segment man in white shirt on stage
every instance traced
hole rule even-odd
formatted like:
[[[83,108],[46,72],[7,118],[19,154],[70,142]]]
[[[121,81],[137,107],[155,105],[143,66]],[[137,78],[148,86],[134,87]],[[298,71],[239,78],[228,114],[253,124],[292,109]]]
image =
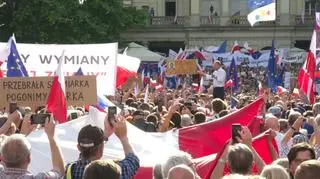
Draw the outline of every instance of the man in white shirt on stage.
[[[225,95],[225,91],[224,89],[226,78],[226,74],[225,70],[222,69],[221,62],[217,60],[216,59],[213,63],[213,67],[214,71],[212,75],[207,75],[203,72],[198,72],[202,75],[206,75],[207,80],[208,79],[212,79],[213,81],[213,94],[214,98],[219,98],[223,100],[224,100]]]

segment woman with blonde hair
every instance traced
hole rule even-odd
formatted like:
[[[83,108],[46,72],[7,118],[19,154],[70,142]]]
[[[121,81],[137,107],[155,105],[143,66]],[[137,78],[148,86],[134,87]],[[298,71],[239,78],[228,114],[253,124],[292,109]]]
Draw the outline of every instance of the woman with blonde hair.
[[[282,166],[273,164],[271,165],[269,165],[265,166],[263,170],[260,175],[266,178],[267,179],[290,179],[290,177],[288,173]]]

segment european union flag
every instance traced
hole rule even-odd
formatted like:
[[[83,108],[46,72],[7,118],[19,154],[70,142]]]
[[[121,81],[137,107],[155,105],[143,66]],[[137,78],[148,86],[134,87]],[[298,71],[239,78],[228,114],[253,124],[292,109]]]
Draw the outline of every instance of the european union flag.
[[[10,49],[10,53],[8,57],[7,64],[7,77],[27,77],[29,76],[27,71],[22,61],[17,49],[15,42],[14,37],[12,37],[9,39]]]
[[[236,91],[238,90],[239,85],[238,81],[237,68],[236,63],[234,58],[233,58],[229,68],[228,75],[227,73],[228,77],[227,79],[229,79],[227,80],[232,79],[233,83],[233,90]]]
[[[276,61],[275,54],[274,39],[272,42],[272,47],[269,59],[268,68],[268,87],[273,91],[271,92],[275,92],[277,91],[276,78],[276,65],[277,67]]]
[[[74,76],[83,76],[84,75],[82,70],[81,67],[80,67],[76,73],[75,72]]]
[[[285,71],[285,67],[284,64],[281,68],[280,74],[278,74],[276,81],[277,82],[277,86],[283,86],[284,84],[283,80],[283,76]]]

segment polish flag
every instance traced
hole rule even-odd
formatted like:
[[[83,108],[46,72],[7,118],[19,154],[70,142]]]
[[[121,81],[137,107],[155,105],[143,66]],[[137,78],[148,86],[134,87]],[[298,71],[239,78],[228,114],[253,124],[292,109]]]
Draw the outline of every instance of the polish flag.
[[[189,153],[193,156],[196,169],[201,178],[204,178],[212,166],[212,163],[217,160],[216,155],[222,150],[226,141],[231,138],[231,127],[233,123],[239,123],[243,126],[248,126],[254,137],[259,133],[260,120],[257,117],[263,104],[263,99],[259,98],[254,102],[243,108],[217,120],[176,130],[172,130],[164,133],[148,133],[140,130],[127,122],[128,137],[136,154],[139,157],[141,166],[135,176],[136,179],[152,179],[152,172],[153,166],[157,163],[162,163],[170,156],[180,151],[184,151]],[[83,126],[90,124],[104,128],[104,120],[107,114],[99,111],[99,109],[91,108],[89,114],[78,119],[59,126],[55,129],[57,134],[63,134],[68,133],[68,135],[57,135],[57,140],[64,144],[60,146],[61,150],[65,157],[64,161],[74,161],[78,156],[78,150],[76,145],[78,133]],[[48,158],[50,158],[50,153],[47,140],[42,140],[44,133],[43,129],[30,134],[28,138],[35,150],[31,150],[31,157],[35,159],[31,161],[30,168],[33,172],[37,172],[49,170],[52,164]],[[124,158],[123,148],[119,147],[121,143],[114,133],[112,133],[104,147],[105,147],[103,159],[115,159]],[[266,163],[269,163],[270,158],[270,154],[266,146],[259,142],[260,136],[255,138],[253,144],[255,149]],[[41,165],[36,161],[42,161]],[[44,142],[39,143],[40,140]]]
[[[67,112],[65,86],[65,82],[63,66],[63,62],[64,52],[66,51],[63,51],[62,55],[61,55],[56,73],[54,77],[50,92],[47,101],[47,111],[54,114],[53,115],[53,116],[57,122],[58,121],[61,125],[61,123],[67,122]]]
[[[160,84],[158,85],[154,88],[158,91],[162,91],[164,88],[164,86]]]
[[[314,104],[315,100],[315,96],[314,91],[315,93],[315,87],[314,83],[315,77],[314,78],[316,67],[316,42],[317,38],[316,35],[316,31],[314,30],[310,46],[310,49],[308,53],[307,58],[303,66],[300,70],[298,77],[298,86],[300,90],[301,91],[306,95],[308,99],[311,104]]]
[[[283,93],[287,93],[288,92],[287,89],[281,86],[279,86],[277,87],[278,93],[279,95]]]
[[[192,83],[193,91],[198,91],[199,90],[199,86],[198,83]]]
[[[0,50],[0,78],[4,77],[3,76],[3,71],[1,69],[3,63],[4,65],[5,60],[7,59],[10,54],[10,51],[9,46],[7,43],[5,47],[4,45]]]
[[[132,57],[130,56],[119,54],[118,53],[117,60],[117,69],[116,84],[116,88],[119,88],[128,81],[129,78],[136,78],[137,76],[137,72],[139,68],[140,64],[140,60],[137,58]]]
[[[229,80],[225,83],[224,89],[225,88],[226,89],[233,86],[233,80],[231,79]]]
[[[157,80],[150,79],[150,84],[152,87],[156,87],[157,85]]]
[[[297,97],[299,97],[299,89],[295,88],[294,89],[292,95],[292,96]]]
[[[238,45],[238,41],[235,41],[231,51],[232,53],[233,54],[237,52],[240,52],[241,48],[239,44]]]
[[[248,42],[245,42],[244,45],[244,47],[249,54],[251,55],[255,52],[254,51],[251,47],[250,48]]]
[[[188,57],[189,53],[187,51],[183,51],[180,47],[180,49],[177,56],[176,55],[175,60],[184,60]]]

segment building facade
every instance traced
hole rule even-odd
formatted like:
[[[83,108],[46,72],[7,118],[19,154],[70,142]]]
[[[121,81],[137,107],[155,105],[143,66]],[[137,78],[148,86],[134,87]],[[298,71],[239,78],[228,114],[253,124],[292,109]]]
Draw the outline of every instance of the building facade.
[[[272,39],[276,39],[277,47],[295,47],[308,49],[309,44],[315,19],[314,16],[316,9],[320,7],[320,0],[276,0],[277,14],[277,21],[257,23],[254,27],[250,26],[247,20],[247,15],[250,11],[247,7],[247,0],[124,0],[124,6],[128,7],[131,6],[141,9],[145,9],[149,14],[148,25],[145,29],[132,29],[121,34],[121,37],[127,41],[133,41],[140,42],[148,47],[152,50],[156,50],[161,52],[165,52],[170,48],[174,49],[185,48],[193,48],[207,46],[216,46],[225,40],[229,40],[229,46],[233,46],[233,41],[237,40],[241,46],[246,40],[253,49],[260,49],[267,46],[271,46]]]

